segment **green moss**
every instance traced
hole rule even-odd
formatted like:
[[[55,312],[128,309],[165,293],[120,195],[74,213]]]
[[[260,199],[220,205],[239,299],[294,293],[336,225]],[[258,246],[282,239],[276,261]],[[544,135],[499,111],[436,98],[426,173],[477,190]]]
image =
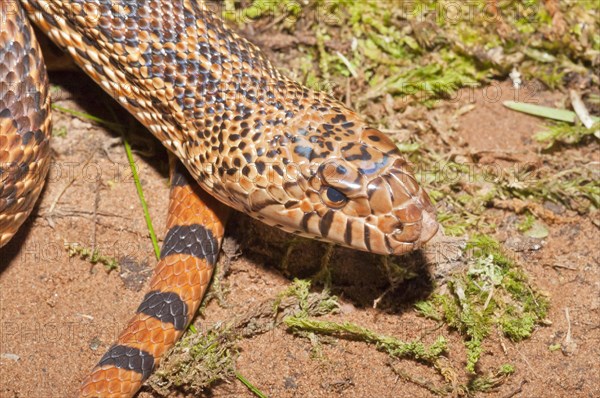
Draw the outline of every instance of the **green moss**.
[[[524,232],[530,230],[533,226],[536,219],[535,218],[531,213],[528,213],[522,221],[517,225],[517,229],[521,232]]]
[[[497,2],[498,14],[493,14],[489,1],[479,0],[474,2],[420,1],[404,3],[399,7],[395,1],[358,1],[344,0],[326,1],[322,0],[310,3],[256,0],[244,8],[240,8],[238,2],[227,0],[223,12],[226,19],[245,22],[268,17],[286,30],[293,31],[299,18],[315,18],[308,23],[316,39],[314,46],[303,46],[307,54],[318,55],[312,59],[320,73],[319,79],[331,80],[334,85],[341,85],[343,79],[353,76],[341,58],[326,45],[331,39],[337,43],[353,43],[350,50],[343,54],[365,79],[372,89],[358,101],[364,103],[388,94],[407,98],[408,102],[422,102],[431,107],[435,100],[453,95],[459,88],[485,82],[492,76],[506,77],[513,68],[519,69],[525,81],[536,77],[551,87],[560,88],[567,73],[588,75],[587,68],[595,63],[594,50],[600,48],[600,24],[595,15],[597,9],[584,2],[560,2],[558,5],[567,26],[573,27],[573,34],[564,36],[559,40],[548,40],[554,29],[552,20],[542,2],[536,1],[523,2],[515,0]]]
[[[561,345],[560,343],[556,343],[549,346],[548,349],[552,352],[561,350]]]
[[[448,283],[450,294],[434,294],[430,300],[419,303],[417,309],[419,313],[432,319],[443,319],[448,325],[461,333],[464,337],[464,343],[467,351],[466,370],[476,374],[476,367],[491,330],[496,327],[513,341],[519,341],[530,336],[533,331],[546,317],[548,306],[547,300],[530,288],[524,274],[511,259],[504,254],[499,243],[488,235],[474,235],[467,244],[470,261],[466,271],[452,276]]]
[[[58,137],[62,138],[66,137],[67,133],[67,130],[65,126],[58,128],[53,128],[52,132],[52,136],[54,137]]]
[[[588,162],[577,162],[565,167],[565,159],[559,155],[543,155],[545,164],[550,167],[534,168],[530,165],[517,164],[510,169],[497,170],[493,167],[474,164],[462,164],[444,160],[444,155],[427,152],[424,148],[410,153],[411,160],[421,165],[416,174],[419,181],[429,188],[430,197],[437,203],[442,202],[438,207],[438,220],[448,236],[463,236],[470,232],[493,233],[495,228],[486,219],[486,211],[498,201],[518,199],[526,203],[542,205],[546,202],[552,202],[583,214],[593,213],[600,208],[600,182],[593,164]],[[520,227],[522,231],[529,225],[534,225],[536,221],[528,217]]]
[[[102,264],[107,272],[118,269],[119,267],[119,261],[112,257],[103,255],[97,249],[93,249],[83,247],[78,245],[73,245],[71,244],[66,246],[69,257],[73,257],[77,256],[93,265],[98,264]]]
[[[227,328],[223,330],[212,329],[205,333],[189,333],[181,340],[177,344],[163,360],[160,367],[149,380],[150,386],[161,395],[166,396],[171,392],[176,389],[192,394],[198,394],[218,380],[234,376],[234,362],[237,355],[235,344],[236,339],[231,329]]]
[[[148,380],[151,387],[160,395],[166,396],[175,389],[182,391],[195,396],[218,380],[224,380],[236,376],[240,381],[244,377],[235,372],[234,365],[239,350],[238,343],[240,339],[247,338],[271,331],[280,324],[281,320],[294,319],[298,321],[310,321],[310,317],[322,316],[337,311],[339,305],[335,296],[330,295],[328,291],[318,293],[310,291],[311,283],[305,280],[296,280],[271,302],[267,301],[255,308],[251,308],[244,314],[238,314],[233,321],[219,323],[199,334],[193,326],[165,357],[158,371]],[[428,356],[432,352],[424,350],[423,355]]]
[[[470,393],[485,392],[489,392],[495,388],[503,384],[506,379],[515,372],[515,367],[510,364],[504,364],[494,371],[492,371],[485,375],[482,375],[471,380],[468,385],[467,388]]]
[[[600,182],[597,177],[597,173],[592,165],[588,163],[564,168],[560,159],[552,163],[557,165],[556,169],[550,168],[545,168],[534,174],[527,172],[511,181],[507,176],[495,186],[497,198],[517,198],[526,201],[541,203],[548,201],[563,205],[582,214],[590,213],[600,208]],[[554,159],[547,159],[550,163]]]
[[[509,313],[513,311],[507,311],[505,316],[500,319],[500,324],[504,334],[514,341],[520,341],[530,337],[537,321],[538,321],[537,317],[529,313],[520,317],[522,311],[514,311],[514,315]]]
[[[421,341],[408,342],[404,342],[394,337],[382,335],[376,333],[368,329],[349,322],[339,323],[327,321],[322,321],[293,316],[295,317],[285,317],[284,322],[291,330],[302,335],[309,333],[314,333],[323,334],[375,344],[378,350],[386,352],[393,357],[404,358],[411,358],[430,363],[434,363],[447,348],[447,342],[441,335],[431,346],[426,346]]]
[[[297,301],[297,307],[293,313],[293,317],[304,318],[311,316],[319,316],[336,312],[339,307],[337,296],[330,295],[328,290],[326,289],[319,295],[317,300],[314,300],[315,295],[310,293],[311,282],[307,280],[294,279],[293,283],[288,288],[278,295],[273,304],[273,310],[275,314],[279,313],[282,304],[284,300],[291,298]]]
[[[415,304],[416,310],[424,317],[438,321],[442,321],[442,316],[432,301],[420,301]]]
[[[444,231],[446,235],[451,236],[464,236],[469,228],[472,224],[459,213],[442,211],[437,213],[437,218],[439,223],[444,226]]]
[[[568,123],[561,122],[559,123],[554,123],[549,125],[546,130],[537,133],[533,136],[538,142],[547,143],[547,148],[551,147],[557,143],[561,143],[571,145],[580,143],[585,137],[593,137],[600,129],[600,123],[597,123],[589,129],[582,125],[575,125]]]

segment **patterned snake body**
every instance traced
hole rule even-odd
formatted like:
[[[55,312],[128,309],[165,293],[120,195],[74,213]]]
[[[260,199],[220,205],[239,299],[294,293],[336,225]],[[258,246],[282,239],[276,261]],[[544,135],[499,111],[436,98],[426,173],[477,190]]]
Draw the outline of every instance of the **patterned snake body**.
[[[165,350],[175,342],[197,309],[218,253],[226,212],[205,191],[222,203],[286,231],[366,251],[383,254],[401,254],[423,246],[438,230],[433,207],[393,142],[345,106],[326,94],[312,91],[281,75],[255,46],[232,31],[200,1],[61,0],[21,0],[31,19],[60,47],[71,54],[77,64],[141,122],[181,161],[202,190],[190,188],[181,169],[173,175],[171,216],[159,264],[151,283],[151,290],[124,332],[83,385],[82,396],[131,396],[156,365]],[[47,155],[47,138],[37,131],[49,126],[47,99],[28,107],[41,114],[24,130],[35,131],[29,139],[18,133],[20,143],[0,141],[0,160],[5,161],[16,147],[29,148],[35,140],[40,155]],[[0,213],[13,214],[3,201],[14,203],[18,184],[41,186],[46,168],[45,160],[38,160],[36,177],[13,177],[3,182],[13,196],[8,198],[0,189]],[[20,10],[12,14],[13,36],[0,35],[2,47],[21,46],[29,36],[27,24]],[[36,45],[23,52],[21,73],[34,77],[42,67]],[[19,227],[10,218],[0,219],[0,246]],[[0,102],[0,128],[18,113]],[[0,66],[11,56],[0,50]],[[45,77],[41,77],[40,92],[47,91]],[[180,191],[197,199],[177,199]],[[158,308],[169,308],[170,318]],[[196,244],[201,246],[195,251],[189,248]],[[21,201],[33,203],[35,198]]]
[[[40,49],[30,25],[23,23],[25,16],[20,7],[13,10],[3,9],[2,13],[11,14],[12,18],[5,18],[0,13],[0,91],[0,247],[7,243],[30,214],[43,187],[50,161],[50,150],[49,143],[51,131],[50,102],[48,88],[48,80]]]

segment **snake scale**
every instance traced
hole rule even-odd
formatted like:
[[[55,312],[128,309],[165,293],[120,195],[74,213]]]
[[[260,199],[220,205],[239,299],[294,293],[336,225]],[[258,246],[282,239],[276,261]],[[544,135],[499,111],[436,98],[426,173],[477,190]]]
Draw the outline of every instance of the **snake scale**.
[[[47,0],[24,0],[4,4],[0,43],[0,246],[6,244],[29,214],[41,190],[48,169],[50,122],[48,82],[41,54],[26,15],[58,46],[67,52],[88,75],[142,123],[179,161],[172,164],[170,201],[167,228],[160,257],[144,299],[122,333],[82,383],[79,396],[131,397],[158,365],[162,356],[179,338],[195,314],[209,282],[231,208],[286,231],[369,252],[397,255],[419,248],[438,231],[434,208],[392,140],[367,124],[359,115],[328,95],[311,90],[283,76],[254,45],[226,26],[201,0]]]

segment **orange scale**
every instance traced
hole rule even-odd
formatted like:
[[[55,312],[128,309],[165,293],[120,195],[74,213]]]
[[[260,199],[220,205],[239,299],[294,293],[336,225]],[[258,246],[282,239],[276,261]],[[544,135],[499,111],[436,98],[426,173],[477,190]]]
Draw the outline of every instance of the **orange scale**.
[[[173,276],[178,276],[187,271],[185,269],[185,264],[181,261],[178,262],[171,266]],[[187,261],[188,260],[187,258],[183,261]],[[181,254],[180,257],[182,257]]]
[[[165,292],[171,292],[178,293],[178,286],[174,283],[180,278],[176,275],[171,275],[167,278],[165,278],[160,281],[156,281],[152,288],[155,290]],[[187,301],[185,297],[180,296],[181,300]]]
[[[174,278],[173,283],[174,286],[180,288],[178,287],[188,286],[189,284],[189,275],[186,273],[182,273],[184,274],[179,275]]]
[[[173,279],[175,276],[172,271],[173,270],[168,270],[154,278],[150,286],[150,290],[159,290],[157,291],[169,290],[169,281]]]
[[[130,321],[130,327],[126,328],[126,330],[130,330],[136,333],[147,328],[147,323],[152,320],[155,319],[143,313],[139,313],[139,314],[134,315]]]
[[[200,285],[205,284],[208,279],[205,274],[210,274],[209,272],[205,271],[201,271],[199,272],[189,273],[188,276],[189,285],[192,286],[196,286]]]
[[[151,335],[151,341],[156,344],[156,342],[160,344],[159,348],[161,353],[165,352],[167,348],[170,344],[174,343],[178,336],[179,332],[172,327],[166,330],[155,330]]]
[[[107,371],[109,370],[113,370],[117,371],[117,369],[113,367],[110,368],[105,370],[106,369],[101,369],[95,372],[91,375],[91,379],[93,383],[95,383],[109,379],[111,379],[118,376],[114,376],[108,377],[107,375]]]
[[[116,380],[112,380],[107,382],[107,391],[112,394],[121,392],[121,388],[123,385],[121,380],[117,379]]]
[[[208,284],[206,283],[202,283],[201,275],[198,274],[194,275],[187,275],[186,279],[185,280],[185,285],[188,285],[190,288],[195,289],[203,289],[203,287]]]
[[[150,331],[146,329],[138,331],[136,334],[130,335],[125,339],[119,341],[128,347],[141,349],[143,344],[149,340]]]
[[[129,383],[138,381],[138,382],[142,380],[142,375],[136,372],[129,370],[123,369],[119,369],[119,375],[118,379],[122,382],[129,382]]]
[[[120,369],[115,367],[109,367],[104,370],[104,374],[106,379],[108,380],[119,379],[120,375]]]

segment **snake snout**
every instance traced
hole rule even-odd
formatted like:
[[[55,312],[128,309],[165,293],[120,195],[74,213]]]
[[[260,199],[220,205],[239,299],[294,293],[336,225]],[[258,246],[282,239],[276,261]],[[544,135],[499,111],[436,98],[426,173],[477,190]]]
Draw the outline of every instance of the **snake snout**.
[[[435,209],[427,194],[419,185],[407,163],[400,157],[392,163],[390,168],[369,185],[370,191],[371,204],[375,214],[379,214],[379,218],[387,219],[390,215],[394,222],[388,222],[384,229],[380,226],[382,233],[386,234],[386,244],[389,254],[399,255],[421,247],[436,234],[439,226],[436,220]]]
[[[419,211],[419,218],[417,221],[407,222],[398,221],[393,231],[388,234],[387,243],[389,254],[400,255],[419,248],[429,241],[437,233],[439,226],[435,217],[435,213],[423,209]]]

